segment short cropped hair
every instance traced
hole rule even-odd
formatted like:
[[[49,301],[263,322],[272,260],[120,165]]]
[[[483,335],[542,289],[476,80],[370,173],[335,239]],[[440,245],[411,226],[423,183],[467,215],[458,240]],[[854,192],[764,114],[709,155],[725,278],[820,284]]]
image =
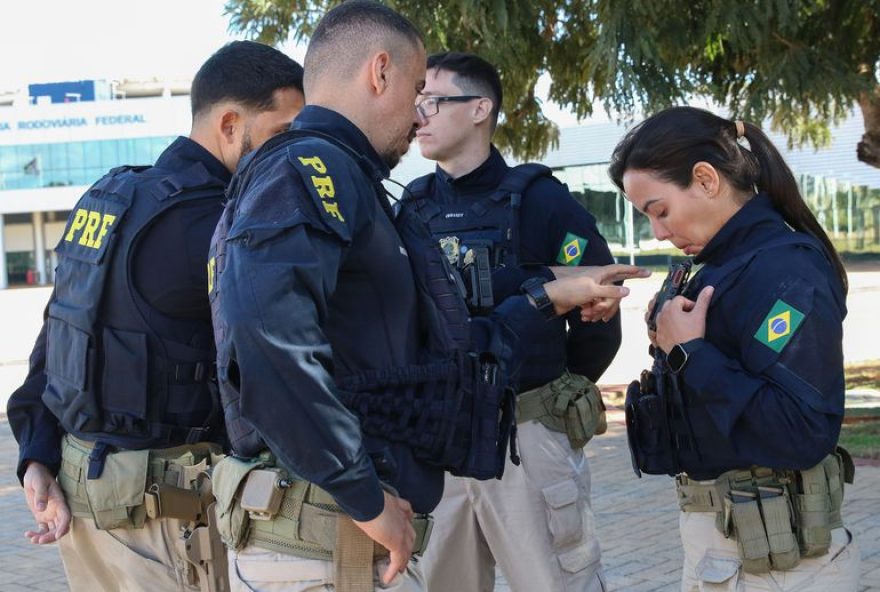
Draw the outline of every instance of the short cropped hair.
[[[274,106],[273,94],[277,89],[294,88],[303,93],[303,69],[301,65],[277,49],[255,41],[234,41],[225,45],[213,54],[201,67],[193,79],[190,96],[193,117],[226,100],[232,101],[257,111],[266,111]]]
[[[497,123],[502,104],[503,96],[500,76],[496,67],[482,58],[474,54],[459,52],[445,52],[432,54],[427,61],[427,68],[447,71],[453,74],[453,82],[466,93],[487,97],[493,101],[493,128]]]
[[[369,50],[380,45],[395,57],[400,50],[423,45],[422,35],[410,21],[395,11],[377,2],[368,0],[350,0],[335,7],[324,15],[311,37],[305,59],[305,84],[306,88],[326,74],[341,76],[351,75],[362,63]],[[402,47],[400,41],[405,41],[407,48]]]

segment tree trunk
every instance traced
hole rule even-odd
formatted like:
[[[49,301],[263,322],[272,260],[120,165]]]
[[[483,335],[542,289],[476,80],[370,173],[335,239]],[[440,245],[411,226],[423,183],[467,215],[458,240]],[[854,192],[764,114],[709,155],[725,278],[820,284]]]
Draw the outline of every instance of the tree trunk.
[[[859,98],[859,103],[864,119],[865,132],[857,148],[857,156],[859,160],[871,166],[880,168],[880,87],[876,87],[872,93],[863,93]]]

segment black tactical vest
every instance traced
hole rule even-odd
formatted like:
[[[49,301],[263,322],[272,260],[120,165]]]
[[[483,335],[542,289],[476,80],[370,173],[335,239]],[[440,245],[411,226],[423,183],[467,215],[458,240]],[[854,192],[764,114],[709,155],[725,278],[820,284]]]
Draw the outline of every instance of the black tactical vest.
[[[212,176],[200,162],[183,171],[173,172],[153,167],[120,167],[109,172],[82,196],[73,210],[57,249],[58,261],[54,294],[48,308],[47,386],[42,398],[67,432],[106,445],[132,449],[168,447],[219,437],[220,416],[213,374],[214,353],[211,324],[207,321],[170,318],[149,305],[134,289],[132,258],[144,233],[168,208],[196,200],[221,201],[224,183]],[[154,272],[161,278],[161,267]]]
[[[359,417],[364,433],[409,445],[421,461],[442,466],[451,472],[483,479],[501,476],[508,442],[515,427],[512,392],[508,387],[506,373],[498,368],[499,362],[514,349],[515,335],[502,325],[492,325],[487,319],[471,320],[454,272],[424,225],[416,216],[400,216],[394,223],[407,250],[418,288],[420,319],[427,341],[416,365],[358,373],[336,381],[342,402]],[[235,217],[241,191],[248,186],[257,162],[270,152],[282,148],[302,138],[318,138],[356,161],[364,157],[330,136],[313,130],[292,130],[268,140],[237,172],[228,190],[228,200],[212,241],[209,256],[209,276],[213,278],[210,297],[216,337],[221,396],[228,436],[235,454],[251,458],[267,447],[254,426],[241,417],[239,385],[228,345],[228,327],[221,304],[220,278],[225,269],[226,239]],[[377,198],[389,216],[394,218],[383,185],[376,181]]]
[[[515,266],[519,264],[538,263],[521,260],[519,244],[519,213],[524,192],[533,182],[542,177],[553,178],[551,169],[541,164],[527,163],[509,169],[500,185],[493,193],[466,206],[459,204],[452,206],[430,199],[436,174],[430,174],[416,179],[408,188],[410,202],[405,209],[413,208],[429,227],[436,240],[455,239],[458,253],[447,252],[454,261],[464,251],[475,246],[488,246],[490,250],[490,263],[493,269],[499,266]]]

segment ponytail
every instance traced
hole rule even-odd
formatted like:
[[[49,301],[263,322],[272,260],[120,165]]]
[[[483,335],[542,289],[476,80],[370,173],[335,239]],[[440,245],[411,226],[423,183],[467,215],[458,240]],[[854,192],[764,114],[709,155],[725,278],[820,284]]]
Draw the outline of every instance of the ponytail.
[[[842,283],[845,292],[848,292],[848,280],[844,265],[829,237],[803,199],[792,171],[767,136],[756,126],[746,122],[744,138],[748,140],[752,153],[757,160],[759,173],[756,185],[758,189],[769,196],[774,207],[789,225],[796,230],[810,234],[822,243]]]

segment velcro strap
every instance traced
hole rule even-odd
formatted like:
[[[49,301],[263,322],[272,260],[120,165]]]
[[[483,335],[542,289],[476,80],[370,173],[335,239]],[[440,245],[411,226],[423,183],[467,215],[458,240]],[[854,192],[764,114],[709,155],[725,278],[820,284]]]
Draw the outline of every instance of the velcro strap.
[[[350,518],[339,516],[336,520],[336,544],[333,554],[334,572],[335,570],[334,589],[338,592],[373,592],[373,542]]]

